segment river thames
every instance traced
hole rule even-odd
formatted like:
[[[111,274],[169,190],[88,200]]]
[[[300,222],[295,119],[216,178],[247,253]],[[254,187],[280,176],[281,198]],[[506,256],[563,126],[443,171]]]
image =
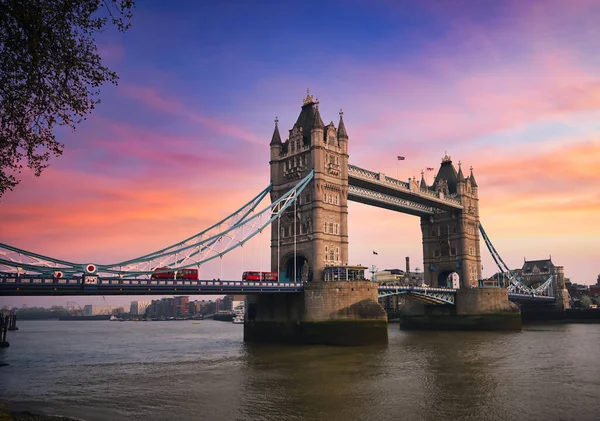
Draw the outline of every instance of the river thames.
[[[282,346],[254,346],[243,344],[243,325],[205,320],[196,325],[189,321],[153,322],[53,321],[18,321],[19,331],[9,333],[10,348],[0,350],[0,361],[10,365],[0,368],[0,398],[11,410],[71,416],[90,421],[103,420],[489,420],[600,420],[600,324],[558,324],[525,326],[522,332],[403,332],[394,324],[389,325],[389,345],[376,347]]]

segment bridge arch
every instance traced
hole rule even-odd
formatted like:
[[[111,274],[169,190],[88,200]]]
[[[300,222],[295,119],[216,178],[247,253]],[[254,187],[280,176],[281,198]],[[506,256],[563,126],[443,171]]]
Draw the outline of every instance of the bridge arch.
[[[281,281],[294,282],[307,282],[312,280],[312,266],[306,256],[301,253],[288,253],[282,257],[281,263],[280,278]]]
[[[456,288],[460,283],[460,275],[454,270],[446,270],[442,271],[438,274],[437,283],[437,287]]]

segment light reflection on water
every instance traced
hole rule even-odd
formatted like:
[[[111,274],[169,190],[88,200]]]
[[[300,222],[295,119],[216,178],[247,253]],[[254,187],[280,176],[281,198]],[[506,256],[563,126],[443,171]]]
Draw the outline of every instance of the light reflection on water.
[[[521,332],[401,332],[396,325],[390,325],[388,346],[346,348],[319,346],[294,347],[245,345],[242,340],[242,325],[207,320],[195,325],[189,321],[124,323],[101,321],[19,321],[20,330],[9,334],[11,346],[0,352],[0,360],[11,364],[0,369],[0,400],[9,403],[12,409],[68,415],[90,420],[332,420],[547,420],[598,419],[600,408],[600,365],[597,358],[600,341],[600,324],[546,325],[527,327]]]

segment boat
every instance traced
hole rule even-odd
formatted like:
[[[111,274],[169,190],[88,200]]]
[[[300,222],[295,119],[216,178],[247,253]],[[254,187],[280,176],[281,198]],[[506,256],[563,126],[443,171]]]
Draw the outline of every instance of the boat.
[[[196,322],[192,322],[192,324],[200,324],[200,322],[194,321]]]
[[[233,318],[232,323],[237,324],[243,324],[244,322],[244,315],[242,314],[238,314]]]

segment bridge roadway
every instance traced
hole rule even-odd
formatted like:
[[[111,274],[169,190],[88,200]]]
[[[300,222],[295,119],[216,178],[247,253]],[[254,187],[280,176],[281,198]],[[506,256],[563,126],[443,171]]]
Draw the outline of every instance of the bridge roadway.
[[[230,280],[176,280],[104,278],[86,275],[82,277],[61,278],[30,276],[13,277],[0,275],[0,295],[23,296],[81,295],[208,295],[278,293],[297,293],[303,290],[302,283],[282,282],[265,282]]]
[[[299,282],[265,282],[230,280],[184,280],[103,278],[89,275],[81,277],[59,278],[52,277],[0,275],[0,296],[42,296],[65,295],[197,295],[253,294],[296,293],[303,291],[303,284]],[[378,285],[379,298],[397,295],[405,295],[428,304],[444,304],[455,305],[456,289],[415,286]],[[556,298],[549,296],[538,296],[525,294],[509,293],[509,300],[520,302],[542,302],[553,303]]]

